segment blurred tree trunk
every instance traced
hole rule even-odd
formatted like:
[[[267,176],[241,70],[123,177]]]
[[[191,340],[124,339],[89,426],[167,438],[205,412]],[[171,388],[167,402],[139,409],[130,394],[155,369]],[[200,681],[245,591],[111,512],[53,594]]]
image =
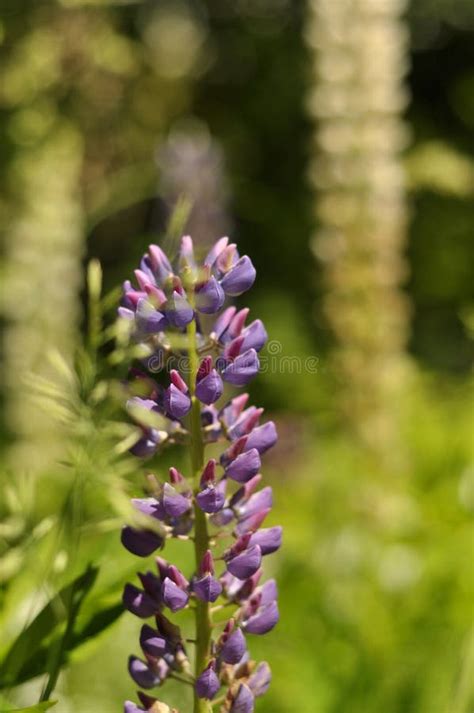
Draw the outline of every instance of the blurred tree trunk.
[[[309,0],[307,42],[313,54],[313,86],[309,99],[309,109],[316,122],[311,180],[317,192],[318,233],[314,242],[314,250],[323,267],[325,293],[323,308],[336,342],[332,355],[332,365],[339,384],[339,407],[344,420],[365,445],[388,454],[397,440],[397,409],[405,368],[404,353],[408,331],[408,304],[399,287],[406,273],[403,257],[406,217],[404,183],[400,153],[406,142],[406,132],[400,116],[407,100],[403,80],[407,67],[407,33],[401,16],[405,0]]]

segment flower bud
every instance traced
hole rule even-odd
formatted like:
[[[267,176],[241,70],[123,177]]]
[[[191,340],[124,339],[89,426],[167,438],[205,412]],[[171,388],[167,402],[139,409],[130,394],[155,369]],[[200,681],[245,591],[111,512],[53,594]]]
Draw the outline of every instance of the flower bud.
[[[258,473],[261,465],[260,455],[256,449],[251,449],[243,453],[242,453],[235,458],[227,467],[225,471],[225,475],[241,483],[247,482],[249,480]]]
[[[222,378],[227,382],[235,386],[244,386],[259,372],[260,364],[256,351],[254,349],[250,349],[239,355],[234,359],[226,364],[222,369]]]
[[[248,685],[255,697],[259,697],[265,694],[270,686],[271,678],[271,671],[267,662],[261,662],[257,667],[248,680]]]
[[[225,294],[223,289],[214,276],[211,276],[208,280],[196,288],[196,306],[198,311],[205,314],[215,314],[223,305],[225,298]]]
[[[245,684],[241,683],[230,707],[229,713],[253,713],[254,709],[254,697],[249,687]]]
[[[242,256],[225,275],[221,282],[221,286],[226,294],[232,296],[237,296],[248,290],[254,283],[256,275],[256,271],[249,257],[247,256]]]
[[[227,570],[233,575],[239,579],[244,580],[252,576],[260,567],[262,554],[259,546],[253,546],[245,550],[239,554],[227,560]]]
[[[267,555],[276,551],[281,547],[282,539],[282,529],[279,525],[274,527],[259,530],[253,534],[250,540],[250,546],[258,545],[261,549],[262,555]]]
[[[215,662],[211,661],[206,668],[197,679],[195,685],[196,692],[199,697],[211,700],[216,694],[220,687],[220,683],[215,671]]]
[[[230,633],[222,645],[220,652],[220,657],[225,663],[232,664],[236,664],[241,660],[245,653],[246,649],[246,642],[245,637],[240,628],[236,628],[232,633]]]

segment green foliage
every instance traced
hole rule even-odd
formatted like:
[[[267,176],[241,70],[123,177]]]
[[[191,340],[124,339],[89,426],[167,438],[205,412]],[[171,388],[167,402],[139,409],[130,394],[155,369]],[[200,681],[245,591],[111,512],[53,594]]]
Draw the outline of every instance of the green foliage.
[[[69,649],[72,627],[85,597],[93,585],[98,572],[96,568],[89,567],[85,572],[54,596],[35,618],[22,632],[12,645],[1,664],[0,688],[15,686],[48,670],[53,677],[63,664],[65,656]],[[58,635],[58,630],[63,628],[63,632]]]
[[[0,709],[0,713],[40,713],[47,710],[56,705],[57,701],[45,701],[33,706],[27,708],[15,709]]]

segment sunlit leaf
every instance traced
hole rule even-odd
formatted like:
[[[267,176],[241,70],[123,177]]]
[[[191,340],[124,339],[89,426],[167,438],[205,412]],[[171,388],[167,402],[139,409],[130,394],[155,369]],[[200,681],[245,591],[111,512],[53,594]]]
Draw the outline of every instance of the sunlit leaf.
[[[94,584],[98,571],[96,567],[88,567],[86,571],[55,595],[28,626],[21,632],[9,650],[0,666],[0,687],[14,686],[18,684],[18,679],[27,680],[38,674],[34,673],[25,676],[25,672],[33,671],[30,662],[47,641],[52,639],[55,635],[59,638],[59,629],[70,617],[72,611],[76,616],[84,598]],[[46,667],[48,656],[45,656],[44,661]],[[54,653],[50,648],[49,654]]]
[[[44,701],[33,706],[25,708],[17,709],[0,709],[0,713],[40,713],[47,710],[56,705],[57,701]]]

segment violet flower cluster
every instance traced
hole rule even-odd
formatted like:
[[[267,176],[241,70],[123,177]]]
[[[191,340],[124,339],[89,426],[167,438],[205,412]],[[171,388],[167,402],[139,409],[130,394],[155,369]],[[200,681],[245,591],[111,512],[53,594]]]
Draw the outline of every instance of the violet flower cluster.
[[[161,355],[163,367],[175,362],[166,384],[158,384],[146,369],[131,369],[132,385],[139,386],[140,395],[131,396],[127,405],[141,435],[131,451],[139,457],[149,457],[167,442],[187,444],[191,457],[190,471],[183,474],[173,466],[164,482],[149,474],[147,497],[131,500],[140,521],[122,528],[122,544],[132,553],[145,559],[163,549],[167,539],[175,538],[193,545],[195,566],[189,574],[157,555],[153,569],[138,573],[138,582],[126,584],[123,596],[124,606],[144,621],[140,634],[141,656],[130,656],[129,673],[136,684],[145,691],[162,685],[168,677],[193,686],[194,713],[206,713],[218,704],[222,713],[252,713],[257,698],[265,693],[272,679],[268,664],[251,661],[247,648],[247,636],[267,634],[279,620],[275,580],[262,581],[262,560],[281,547],[282,527],[262,527],[272,507],[272,488],[261,486],[261,456],[277,442],[274,422],[261,423],[263,409],[248,405],[248,394],[238,395],[222,404],[225,384],[243,387],[259,372],[258,354],[268,337],[260,319],[247,323],[249,309],[224,308],[226,298],[240,295],[252,286],[256,272],[248,256],[241,257],[226,237],[217,242],[201,264],[195,260],[192,239],[183,236],[176,271],[160,248],[152,244],[135,272],[136,286],[126,281],[120,315],[129,322],[133,340],[147,346],[150,356]],[[125,702],[124,713],[169,713],[171,708],[140,690],[140,704]],[[192,608],[195,619],[195,638],[187,639],[170,615]],[[206,444],[224,443],[218,458],[204,458]],[[156,428],[152,417],[161,420]]]

